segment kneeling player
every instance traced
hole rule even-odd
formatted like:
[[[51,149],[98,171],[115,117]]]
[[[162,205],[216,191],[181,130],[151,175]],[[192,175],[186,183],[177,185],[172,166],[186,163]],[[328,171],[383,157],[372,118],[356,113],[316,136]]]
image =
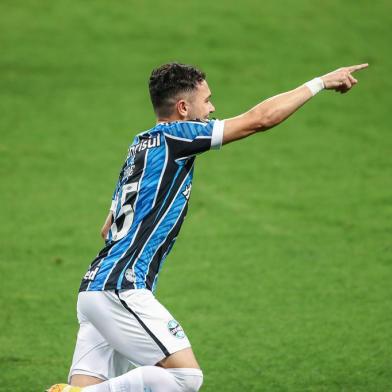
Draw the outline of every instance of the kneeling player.
[[[152,103],[157,117],[156,125],[135,137],[123,166],[113,195],[111,208],[102,230],[105,245],[90,265],[82,281],[78,298],[77,312],[80,327],[69,377],[69,384],[57,384],[49,388],[49,392],[197,392],[202,384],[203,376],[184,331],[172,315],[154,297],[158,274],[178,234],[186,213],[191,190],[195,156],[208,150],[271,128],[282,122],[322,89],[331,89],[344,93],[358,82],[351,73],[364,68],[367,64],[345,67],[313,80],[297,88],[264,101],[245,113],[227,120],[208,120],[209,116],[215,109],[211,102],[211,93],[204,74],[194,67],[171,62],[152,71],[149,84]],[[137,368],[129,371],[130,364]]]

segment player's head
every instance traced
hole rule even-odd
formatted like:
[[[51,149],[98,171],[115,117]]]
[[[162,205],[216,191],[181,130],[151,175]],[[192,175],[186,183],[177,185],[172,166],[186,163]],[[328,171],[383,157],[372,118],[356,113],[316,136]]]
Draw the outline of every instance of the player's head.
[[[152,71],[149,82],[149,88],[152,104],[158,120],[195,120],[193,119],[207,120],[210,113],[212,113],[215,109],[210,100],[211,96],[211,92],[206,81],[206,74],[192,66],[174,62],[162,65]]]

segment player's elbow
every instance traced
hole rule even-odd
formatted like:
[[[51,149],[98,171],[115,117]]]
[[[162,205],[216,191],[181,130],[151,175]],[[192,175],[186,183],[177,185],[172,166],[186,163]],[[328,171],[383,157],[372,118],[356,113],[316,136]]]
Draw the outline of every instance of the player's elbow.
[[[259,132],[262,132],[267,130],[275,126],[280,123],[283,119],[282,115],[280,114],[278,110],[274,109],[266,109],[262,110],[259,110],[257,113],[255,123],[255,127],[254,129]]]

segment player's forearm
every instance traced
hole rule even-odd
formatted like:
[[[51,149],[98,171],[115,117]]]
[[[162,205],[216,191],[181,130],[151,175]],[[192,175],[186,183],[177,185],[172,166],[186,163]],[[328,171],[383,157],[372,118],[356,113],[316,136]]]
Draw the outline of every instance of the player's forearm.
[[[225,120],[225,127],[223,141],[224,144],[249,136],[256,132],[265,131],[276,126],[286,119],[309,100],[313,95],[307,86],[303,85],[295,89],[272,97],[260,103],[245,113],[237,117]]]
[[[358,83],[357,79],[352,76],[352,73],[368,67],[367,63],[342,68],[324,75],[320,78],[316,78],[297,88],[288,92],[274,96],[260,103],[247,112],[239,116],[225,120],[223,140],[223,144],[231,142],[248,136],[258,131],[265,131],[279,124],[286,119],[304,104],[314,95],[323,88],[336,91],[342,93],[348,92],[352,87]]]
[[[303,85],[295,89],[272,97],[260,103],[250,110],[248,114],[252,119],[248,127],[257,131],[265,131],[281,123],[308,101],[313,96],[309,88]]]

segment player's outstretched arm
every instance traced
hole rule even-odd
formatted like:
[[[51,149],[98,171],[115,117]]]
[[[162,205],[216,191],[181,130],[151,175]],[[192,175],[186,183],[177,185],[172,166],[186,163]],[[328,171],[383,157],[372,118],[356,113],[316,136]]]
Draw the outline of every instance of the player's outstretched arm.
[[[329,73],[319,78],[316,78],[295,89],[272,97],[260,103],[247,112],[236,117],[225,120],[223,143],[224,144],[249,136],[256,132],[265,131],[277,125],[286,119],[316,94],[323,89],[334,90],[341,93],[345,93],[351,89],[358,81],[352,75],[352,73],[368,67],[368,64],[361,64],[347,67],[344,67]]]

